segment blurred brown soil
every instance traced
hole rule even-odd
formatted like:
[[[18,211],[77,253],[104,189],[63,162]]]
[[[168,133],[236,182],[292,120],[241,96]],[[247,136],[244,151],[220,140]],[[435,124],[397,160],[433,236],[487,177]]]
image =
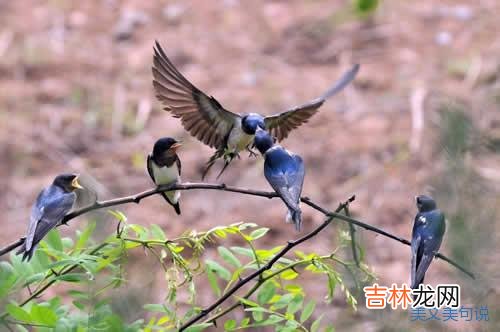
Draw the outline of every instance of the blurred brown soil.
[[[469,105],[468,111],[481,130],[500,133],[498,76],[500,43],[499,3],[493,0],[467,3],[470,16],[454,14],[455,2],[429,0],[414,2],[384,1],[378,13],[370,20],[344,19],[345,1],[154,1],[0,1],[0,168],[0,207],[3,212],[1,244],[17,238],[24,233],[31,204],[38,193],[58,172],[75,171],[90,175],[102,185],[97,188],[101,200],[142,191],[152,186],[145,169],[145,158],[157,137],[174,136],[187,142],[181,152],[184,181],[199,181],[201,169],[212,151],[185,133],[178,120],[171,117],[154,98],[151,82],[152,46],[157,39],[187,79],[234,111],[272,114],[318,96],[355,61],[362,64],[359,76],[342,94],[327,102],[308,124],[294,131],[283,144],[303,157],[308,170],[303,193],[331,209],[352,194],[357,195],[351,211],[359,218],[409,239],[414,208],[413,196],[429,190],[429,177],[442,169],[442,159],[435,154],[439,102],[443,99],[457,99]],[[298,235],[283,221],[285,209],[279,201],[216,192],[192,191],[183,193],[181,218],[159,197],[153,197],[136,206],[121,207],[132,223],[158,224],[172,237],[191,229],[204,230],[216,225],[248,220],[273,229],[262,246],[274,247]],[[409,248],[363,231],[368,262],[383,283],[408,282]],[[230,185],[270,190],[262,175],[262,160],[244,157],[234,163],[221,180]],[[419,88],[427,92],[423,103],[424,125],[418,148],[410,149],[413,130],[411,98]],[[477,162],[493,186],[499,187],[498,155],[489,154]],[[299,249],[326,252],[333,246],[336,231],[333,227]],[[457,273],[448,265],[439,262],[429,269],[428,282],[452,278]],[[163,274],[143,274],[136,263],[129,274],[161,289]],[[314,211],[304,206],[304,231],[311,231],[323,218]],[[82,218],[63,231],[70,236],[84,223]],[[145,302],[161,301],[164,291],[155,291]],[[200,294],[200,303],[207,303],[211,295]],[[112,224],[102,230],[112,232]]]

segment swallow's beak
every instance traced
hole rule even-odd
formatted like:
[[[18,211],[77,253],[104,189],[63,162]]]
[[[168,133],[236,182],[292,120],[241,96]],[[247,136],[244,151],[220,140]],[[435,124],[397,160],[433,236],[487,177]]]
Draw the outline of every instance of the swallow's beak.
[[[78,179],[78,177],[76,177],[72,180],[71,184],[73,188],[78,189],[85,189],[79,184]]]
[[[175,143],[168,149],[171,150],[174,152],[176,152],[178,148],[180,148],[182,145],[182,141],[181,143],[180,141]]]

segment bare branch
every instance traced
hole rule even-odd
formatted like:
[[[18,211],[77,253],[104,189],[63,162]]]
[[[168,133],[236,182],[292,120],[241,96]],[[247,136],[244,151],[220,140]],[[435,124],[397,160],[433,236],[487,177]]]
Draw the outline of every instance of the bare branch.
[[[242,279],[211,305],[203,310],[180,327],[179,331],[183,331],[188,327],[192,325],[202,318],[206,316],[235,293],[236,291],[249,282],[260,275],[265,271],[271,269],[275,262],[276,262],[294,247],[306,241],[315,236],[328,226],[335,217],[336,216],[330,215],[322,224],[312,231],[296,240],[288,241],[286,246],[282,249],[267,263],[257,270]],[[355,197],[353,196],[345,202],[339,205],[335,212],[337,213],[344,209],[350,202],[354,201]]]
[[[103,201],[97,201],[91,205],[77,210],[67,215],[63,220],[62,224],[66,224],[71,220],[86,213],[103,208],[133,203],[139,204],[142,199],[146,198],[165,191],[184,190],[214,190],[232,192],[241,194],[268,198],[271,199],[279,196],[274,192],[255,190],[245,188],[226,186],[225,184],[203,183],[193,183],[187,182],[185,183],[164,185],[144,191],[134,195]],[[409,246],[411,245],[410,241],[387,232],[381,229],[341,214],[336,212],[332,212],[311,201],[308,197],[302,197],[301,201],[307,205],[329,217],[333,217],[387,237]],[[444,255],[437,253],[435,256],[447,262],[463,272],[473,279],[475,279],[474,274],[458,264]],[[0,257],[20,246],[24,243],[24,237],[0,249]]]

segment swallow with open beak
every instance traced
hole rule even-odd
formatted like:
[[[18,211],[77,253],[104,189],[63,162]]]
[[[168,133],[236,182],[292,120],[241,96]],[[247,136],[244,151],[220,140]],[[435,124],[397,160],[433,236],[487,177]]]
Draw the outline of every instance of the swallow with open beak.
[[[49,231],[59,225],[72,208],[76,200],[76,196],[75,189],[84,189],[78,182],[78,174],[61,174],[56,177],[51,185],[41,191],[36,200],[32,208],[30,220],[26,237],[24,243],[16,254],[23,254],[22,261],[29,261],[32,257],[39,243],[46,235]]]
[[[150,176],[153,181],[157,186],[181,182],[181,162],[176,152],[177,150],[182,144],[178,141],[170,137],[159,138],[154,145],[152,153],[148,155],[147,162],[147,169]],[[160,193],[168,203],[173,206],[177,214],[181,214],[180,206],[179,205],[180,191],[168,191]]]

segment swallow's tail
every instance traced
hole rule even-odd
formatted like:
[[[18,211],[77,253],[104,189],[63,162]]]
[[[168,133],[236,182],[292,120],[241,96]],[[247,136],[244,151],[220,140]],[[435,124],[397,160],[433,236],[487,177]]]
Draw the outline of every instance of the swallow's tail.
[[[23,255],[22,259],[23,263],[25,261],[30,261],[36,249],[36,246],[33,246],[29,249],[31,250],[26,250],[25,244],[23,243],[21,247],[16,253],[16,255],[20,255],[21,254]]]
[[[202,180],[204,180],[209,171],[216,161],[224,155],[224,150],[222,149],[218,149],[210,158],[207,162],[204,170],[202,174]]]
[[[179,203],[178,202],[172,206],[174,207],[174,208],[177,214],[177,215],[181,215],[181,212]]]
[[[220,177],[230,164],[234,159],[235,157],[239,157],[238,153],[234,152],[233,152],[226,154],[224,157],[224,165],[223,167],[217,176],[216,179],[219,179]]]
[[[289,209],[287,213],[286,220],[287,223],[293,223],[297,232],[300,232],[302,227],[301,211],[300,208],[295,208],[297,209]]]
[[[179,202],[173,203],[169,197],[167,196],[167,192],[162,192],[161,195],[166,201],[169,204],[174,208],[176,213],[179,215],[181,215],[181,212]]]

